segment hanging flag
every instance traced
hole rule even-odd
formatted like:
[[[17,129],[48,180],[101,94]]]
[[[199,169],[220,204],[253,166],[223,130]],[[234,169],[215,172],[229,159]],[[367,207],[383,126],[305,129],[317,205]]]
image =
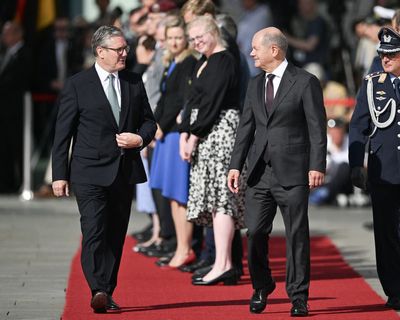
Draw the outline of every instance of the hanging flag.
[[[55,21],[56,15],[56,8],[55,1],[53,0],[38,0],[38,11],[36,25],[36,29],[39,31],[51,25]]]
[[[18,0],[17,2],[15,16],[14,20],[21,25],[23,24],[25,13],[26,4],[26,0]]]

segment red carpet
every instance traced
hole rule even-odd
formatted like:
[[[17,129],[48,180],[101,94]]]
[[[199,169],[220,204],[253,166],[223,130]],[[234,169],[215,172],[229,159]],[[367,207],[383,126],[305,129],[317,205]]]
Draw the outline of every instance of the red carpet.
[[[265,319],[289,319],[290,304],[285,291],[285,243],[283,238],[272,238],[270,244],[271,264],[278,287],[270,297],[268,306],[262,315],[249,314],[248,304],[252,291],[247,270],[239,285],[229,286],[197,287],[190,284],[190,274],[185,274],[175,270],[163,270],[154,265],[154,260],[133,252],[131,248],[135,244],[131,238],[127,238],[119,278],[119,285],[114,295],[115,300],[124,308],[119,314],[94,315],[89,307],[90,293],[82,273],[79,259],[80,251],[73,258],[66,296],[66,303],[62,320],[93,319],[186,320]],[[384,302],[355,271],[346,264],[338,251],[328,238],[318,237],[312,239],[312,278],[309,303],[311,319],[336,320],[381,320],[400,319],[397,313],[383,307]]]

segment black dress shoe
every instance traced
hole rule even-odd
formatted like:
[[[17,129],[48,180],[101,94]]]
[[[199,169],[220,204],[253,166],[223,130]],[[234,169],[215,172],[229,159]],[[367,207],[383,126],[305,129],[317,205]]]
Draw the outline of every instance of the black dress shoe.
[[[194,262],[194,263],[180,267],[179,270],[183,272],[188,272],[192,273],[197,271],[199,269],[212,265],[212,261],[211,263],[208,259],[199,259]]]
[[[400,297],[389,297],[385,305],[386,306],[395,310],[400,310]]]
[[[150,224],[143,228],[142,230],[132,233],[131,236],[135,239],[140,242],[142,242],[146,241],[151,238],[153,226],[151,222]]]
[[[208,273],[210,272],[213,266],[214,265],[212,265],[196,270],[192,276],[192,281],[198,281],[202,278]],[[233,268],[235,271],[237,281],[240,281],[241,277],[243,274],[243,270],[237,269],[235,266],[234,268]]]
[[[160,244],[156,245],[143,253],[151,257],[162,257],[170,254],[175,252],[176,250],[176,241],[167,240],[163,240]]]
[[[91,308],[93,309],[94,313],[106,313],[106,309],[108,301],[108,294],[102,291],[97,291],[93,296],[91,300]]]
[[[293,317],[303,317],[308,316],[308,309],[307,304],[304,300],[300,299],[296,299],[298,300],[293,301],[291,310],[290,315]]]
[[[191,277],[198,276],[203,276],[207,274],[209,272],[210,272],[213,266],[213,263],[208,264],[210,265],[206,265],[202,267],[198,268],[193,272],[193,276]]]
[[[156,265],[160,267],[163,267],[168,266],[170,261],[172,260],[172,256],[165,256],[167,257],[162,257],[155,262]]]
[[[226,285],[236,285],[237,283],[236,273],[234,269],[235,268],[233,268],[223,273],[219,276],[213,279],[208,281],[204,281],[202,277],[198,279],[192,279],[192,284],[195,285],[214,285],[223,282],[225,286]]]
[[[120,306],[113,300],[112,296],[108,295],[108,299],[106,307],[107,310],[121,310]]]
[[[250,300],[250,312],[253,313],[261,313],[266,308],[267,302],[267,297],[275,290],[276,286],[275,282],[273,280],[267,287],[259,289],[255,289],[252,296]]]

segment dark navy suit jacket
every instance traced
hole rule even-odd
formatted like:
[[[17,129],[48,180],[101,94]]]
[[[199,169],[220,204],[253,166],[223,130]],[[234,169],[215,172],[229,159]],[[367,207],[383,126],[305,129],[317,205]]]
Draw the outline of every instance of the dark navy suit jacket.
[[[156,125],[141,78],[139,75],[124,70],[119,72],[119,76],[121,88],[121,112],[119,126],[115,120],[111,108],[97,73],[94,66],[89,69],[76,74],[67,81],[59,99],[58,110],[52,158],[53,180],[66,180],[76,183],[106,186],[111,185],[117,175],[120,165],[122,165],[123,175],[130,184],[145,182],[146,176],[140,156],[140,148],[124,149],[124,154],[121,160],[121,151],[116,142],[116,134],[123,132],[135,133],[142,137],[144,146],[150,143],[154,136],[156,129]],[[73,136],[72,156],[69,162],[68,155],[70,141]]]

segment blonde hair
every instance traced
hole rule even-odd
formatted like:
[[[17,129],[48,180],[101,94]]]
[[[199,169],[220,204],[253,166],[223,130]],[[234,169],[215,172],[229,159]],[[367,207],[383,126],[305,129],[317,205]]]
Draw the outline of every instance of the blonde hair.
[[[175,62],[178,63],[182,62],[185,59],[189,56],[193,54],[193,50],[188,46],[187,36],[185,30],[185,23],[182,17],[178,16],[171,16],[166,19],[165,24],[165,36],[166,38],[168,29],[173,28],[180,28],[184,31],[184,35],[186,39],[186,48],[180,53],[176,56],[174,58],[172,54],[168,49],[164,50],[162,61],[164,66],[168,66],[173,59],[175,58]]]
[[[188,24],[186,30],[187,32],[194,27],[198,26],[203,27],[209,32],[214,35],[217,39],[217,42],[221,45],[226,48],[227,47],[227,43],[226,42],[222,37],[221,31],[217,23],[213,17],[206,15],[205,16],[201,16],[197,17],[192,21]]]

